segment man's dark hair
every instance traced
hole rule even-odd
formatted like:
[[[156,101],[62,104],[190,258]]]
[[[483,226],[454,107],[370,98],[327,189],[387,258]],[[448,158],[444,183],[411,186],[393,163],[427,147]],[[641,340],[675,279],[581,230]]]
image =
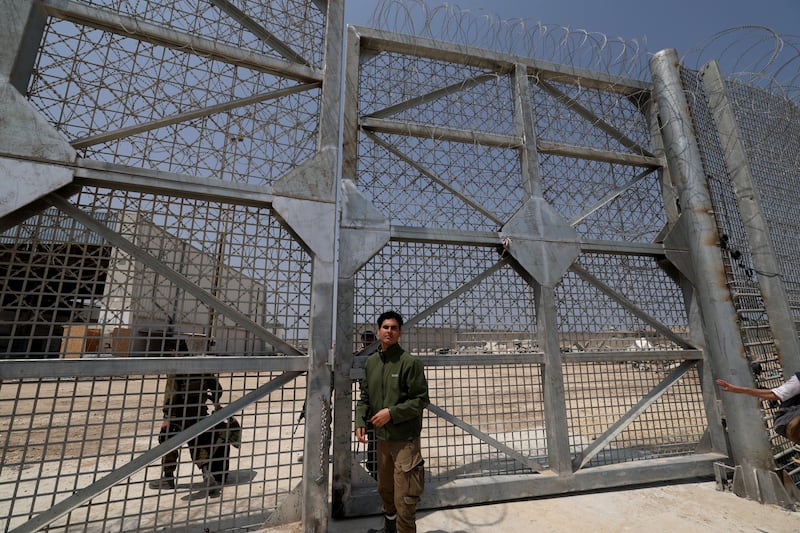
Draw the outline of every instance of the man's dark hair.
[[[377,320],[377,324],[379,328],[385,320],[391,319],[395,319],[398,323],[400,329],[402,329],[403,323],[403,319],[401,315],[395,311],[391,310],[383,313],[379,316]]]

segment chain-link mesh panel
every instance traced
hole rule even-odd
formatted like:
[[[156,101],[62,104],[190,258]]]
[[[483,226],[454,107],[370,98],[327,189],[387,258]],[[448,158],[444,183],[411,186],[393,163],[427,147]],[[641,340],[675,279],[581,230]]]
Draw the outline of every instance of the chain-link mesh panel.
[[[110,476],[158,445],[167,378],[163,376],[133,374],[123,377],[105,377],[5,380],[0,393],[0,425],[3,433],[0,513],[4,530],[13,529],[50,507]],[[305,382],[301,379],[279,389],[235,414],[242,428],[238,447],[229,447],[230,462],[220,498],[211,497],[198,463],[193,465],[189,450],[193,441],[181,446],[174,477],[175,488],[150,486],[162,477],[161,457],[114,486],[95,495],[87,504],[74,509],[50,525],[49,531],[158,531],[167,526],[172,531],[247,529],[263,522],[265,516],[277,507],[300,480],[303,466],[296,461],[302,450],[302,433],[294,427],[305,395]],[[224,391],[220,400],[224,406],[277,376],[270,372],[220,373],[217,378]],[[205,445],[197,445],[200,458]],[[171,419],[186,426],[186,420]]]
[[[298,82],[195,54],[190,50],[177,50],[60,20],[50,20],[29,91],[30,102],[77,148],[82,157],[121,164],[234,182],[268,185],[315,153],[320,91],[312,86],[300,86]]]
[[[277,353],[268,340],[245,329],[223,311],[205,305],[199,298],[206,293],[247,317],[268,332],[302,350],[308,339],[311,272],[311,259],[267,211],[254,208],[137,193],[86,188],[75,201],[102,224],[135,246],[141,254],[155,258],[168,272],[147,268],[138,255],[128,254],[70,218],[52,209],[7,232],[1,241],[5,249],[2,271],[3,330],[8,333],[2,349],[5,355],[82,357],[85,353],[123,356],[164,354],[164,340],[179,335],[193,337],[192,352],[200,353],[264,355]],[[189,285],[179,285],[170,273],[186,280]]]
[[[638,402],[660,383],[671,369],[641,361],[634,365],[626,363],[590,363],[566,365],[564,371],[564,384],[568,411],[572,450],[578,453],[635,407]],[[694,452],[706,430],[706,416],[698,372],[694,369],[688,373],[635,419],[588,463],[594,466],[689,454]]]
[[[720,240],[720,248],[727,281],[740,324],[740,330],[746,355],[751,364],[754,382],[761,388],[773,388],[783,383],[784,372],[778,355],[752,258],[750,245],[738,207],[736,192],[727,170],[724,154],[716,127],[712,117],[702,80],[697,72],[686,69],[681,69],[681,80],[687,92],[695,96],[690,99],[695,126],[699,139],[700,152],[710,191]],[[777,465],[786,469],[796,482],[800,472],[792,462],[793,446],[790,441],[774,432],[772,428],[777,408],[776,402],[763,401],[762,406],[766,426],[769,432]],[[775,209],[779,211],[797,195],[786,189],[784,198],[777,200],[777,205],[764,210],[772,213],[770,225],[779,228],[787,220],[775,220]],[[785,248],[786,234],[779,229],[778,235],[772,235],[773,241],[778,238]],[[765,184],[768,190],[780,190],[780,179],[773,185]],[[781,256],[782,267],[787,268],[785,250]],[[796,260],[785,272],[794,272],[796,265]],[[753,172],[761,175],[760,183],[766,180],[762,172]],[[746,108],[755,105],[753,101],[747,101]],[[792,240],[797,241],[795,233]]]

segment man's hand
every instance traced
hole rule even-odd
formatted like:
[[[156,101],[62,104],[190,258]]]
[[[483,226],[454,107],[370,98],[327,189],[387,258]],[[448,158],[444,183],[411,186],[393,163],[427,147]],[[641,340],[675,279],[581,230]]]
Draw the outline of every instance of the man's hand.
[[[358,441],[365,444],[367,443],[366,430],[367,429],[363,427],[359,427],[355,429],[355,434]]]
[[[717,379],[715,382],[723,391],[738,394],[743,394],[764,400],[780,401],[780,398],[770,389],[760,389],[734,385],[734,384],[722,379]]]
[[[717,379],[716,382],[721,388],[723,391],[730,392],[736,392],[737,387],[734,385],[722,379]]]
[[[383,408],[370,419],[370,423],[379,428],[384,426],[391,421],[391,414],[389,408]]]
[[[168,420],[164,419],[162,422],[161,427],[161,431],[166,431],[169,425]]]

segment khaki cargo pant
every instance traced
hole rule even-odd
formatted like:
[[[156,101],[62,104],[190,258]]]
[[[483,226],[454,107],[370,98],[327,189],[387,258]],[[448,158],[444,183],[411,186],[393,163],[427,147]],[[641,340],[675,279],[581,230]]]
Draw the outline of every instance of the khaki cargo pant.
[[[415,519],[416,507],[424,488],[424,461],[421,454],[420,438],[409,441],[377,441],[378,483],[378,491],[382,500],[382,509],[385,514],[390,515],[397,514],[397,533],[416,533],[416,524]]]

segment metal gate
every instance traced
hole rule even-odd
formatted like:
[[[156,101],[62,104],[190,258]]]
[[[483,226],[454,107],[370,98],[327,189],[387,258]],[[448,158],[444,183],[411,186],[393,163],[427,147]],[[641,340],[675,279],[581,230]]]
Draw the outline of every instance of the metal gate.
[[[365,354],[351,344],[381,310],[394,307],[409,318],[400,342],[426,362],[432,401],[422,438],[429,478],[422,504],[436,507],[710,475],[724,455],[724,439],[710,390],[696,319],[684,301],[683,276],[666,260],[663,237],[678,213],[666,207],[663,195],[669,188],[649,83],[364,28],[350,28],[347,59],[337,346],[348,347],[338,353],[337,391],[359,377]],[[352,443],[350,396],[336,396],[334,516],[378,511],[365,453]]]
[[[274,3],[171,1],[2,1],[2,118],[3,229],[0,268],[3,439],[0,514],[4,530],[154,531],[257,530],[282,507],[304,509],[308,527],[325,528],[327,487],[302,479],[327,477],[326,429],[330,415],[323,409],[304,409],[306,402],[330,402],[327,387],[310,388],[329,359],[332,326],[335,206],[343,3],[293,0]],[[200,472],[187,461],[178,469],[175,491],[154,491],[147,483],[160,477],[160,458],[234,414],[244,427],[221,498],[207,498]],[[224,386],[223,409],[159,445],[166,374],[214,373]],[[176,357],[172,350],[184,340],[192,357]]]
[[[325,531],[331,502],[334,518],[379,512],[369,453],[353,439],[353,405],[369,348],[359,341],[381,311],[395,308],[407,318],[400,343],[424,361],[432,395],[422,438],[428,481],[421,507],[435,508],[718,475],[730,469],[739,495],[793,506],[796,449],[770,429],[773,408],[716,396],[712,378],[755,379],[770,387],[800,363],[797,348],[798,315],[796,177],[786,174],[798,150],[796,104],[758,90],[723,82],[712,66],[701,74],[682,68],[672,51],[654,55],[648,76],[627,76],[374,29],[343,27],[343,1],[287,0],[256,5],[240,1],[0,0],[3,17],[0,146],[3,197],[0,242],[0,425],[3,429],[0,513],[9,531],[255,530],[266,524],[302,519],[306,531]],[[160,458],[234,414],[245,428],[221,498],[206,498],[200,475],[184,457],[175,491],[153,491],[147,483],[159,476]],[[157,442],[166,374],[216,373],[226,389],[223,409],[163,443]],[[731,124],[761,123],[765,116],[725,116],[726,102],[741,90],[770,109],[786,105],[781,165],[761,143],[747,144],[759,128],[737,132]],[[174,357],[170,349],[184,339],[193,357]],[[729,180],[745,159],[753,165],[752,175]]]

